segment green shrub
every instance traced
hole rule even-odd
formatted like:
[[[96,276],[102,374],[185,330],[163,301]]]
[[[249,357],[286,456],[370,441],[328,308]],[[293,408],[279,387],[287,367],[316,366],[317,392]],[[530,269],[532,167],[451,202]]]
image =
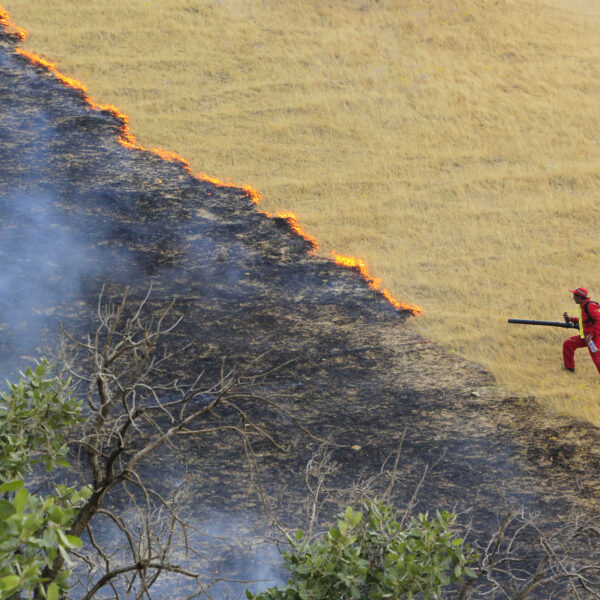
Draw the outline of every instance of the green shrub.
[[[54,494],[43,495],[30,493],[25,486],[26,478],[36,462],[42,463],[48,473],[58,466],[68,466],[66,459],[67,448],[64,433],[81,420],[80,404],[68,394],[69,383],[48,376],[49,364],[43,360],[33,369],[29,369],[16,384],[8,384],[8,390],[0,395],[0,600],[13,598],[17,592],[20,598],[29,598],[37,591],[50,600],[57,600],[61,589],[67,588],[68,569],[63,569],[54,580],[43,585],[43,569],[51,566],[60,552],[68,562],[68,550],[81,545],[80,538],[66,534],[73,521],[77,509],[91,493],[89,485],[79,490],[62,485],[54,485]]]
[[[457,515],[446,512],[437,512],[434,519],[423,513],[411,518],[404,528],[395,517],[392,508],[376,500],[367,500],[364,505],[364,514],[349,507],[338,517],[336,526],[331,526],[326,534],[312,543],[304,540],[303,532],[299,531],[290,551],[284,553],[285,564],[291,575],[286,586],[281,588],[272,588],[257,594],[246,591],[248,600],[350,600],[411,599],[422,593],[424,599],[438,598],[443,587],[469,577],[475,577],[475,573],[470,567],[478,558],[462,539],[454,535],[452,529]]]

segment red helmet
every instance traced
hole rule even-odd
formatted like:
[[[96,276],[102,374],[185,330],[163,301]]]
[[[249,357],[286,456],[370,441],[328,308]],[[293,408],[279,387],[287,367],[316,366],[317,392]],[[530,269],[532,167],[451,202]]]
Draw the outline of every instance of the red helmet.
[[[586,298],[588,297],[588,291],[587,289],[582,287],[578,287],[578,288],[569,290],[572,294]]]

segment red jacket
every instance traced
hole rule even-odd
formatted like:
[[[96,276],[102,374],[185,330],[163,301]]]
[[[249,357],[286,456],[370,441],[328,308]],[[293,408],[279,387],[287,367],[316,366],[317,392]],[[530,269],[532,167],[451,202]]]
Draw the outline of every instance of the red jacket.
[[[585,335],[591,333],[595,336],[600,335],[600,307],[596,302],[592,302],[588,297],[580,306],[583,319],[583,330]],[[579,317],[571,317],[570,321],[579,324]]]

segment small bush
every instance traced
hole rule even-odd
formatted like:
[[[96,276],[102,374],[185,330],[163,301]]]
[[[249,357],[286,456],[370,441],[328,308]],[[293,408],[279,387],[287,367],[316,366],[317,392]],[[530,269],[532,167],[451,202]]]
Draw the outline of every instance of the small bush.
[[[271,588],[258,594],[246,593],[248,600],[351,600],[410,599],[421,593],[425,599],[438,598],[443,587],[476,575],[470,567],[479,558],[462,539],[454,535],[452,529],[457,515],[446,512],[436,512],[435,518],[431,518],[425,513],[411,518],[404,528],[395,517],[392,508],[376,500],[366,500],[361,513],[349,507],[337,517],[337,526],[331,526],[323,537],[313,542],[306,541],[302,531],[298,532],[290,550],[284,553],[285,565],[292,574],[284,588]]]

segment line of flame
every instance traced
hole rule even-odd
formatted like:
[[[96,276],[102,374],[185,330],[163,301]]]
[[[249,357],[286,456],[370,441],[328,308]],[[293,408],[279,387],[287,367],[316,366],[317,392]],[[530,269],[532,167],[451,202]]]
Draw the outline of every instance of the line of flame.
[[[17,37],[21,42],[25,40],[26,32],[23,28],[19,27],[12,22],[7,12],[0,6],[0,28],[4,29],[5,32],[9,34]]]
[[[30,51],[16,48],[17,53],[27,58],[32,64],[43,67],[50,72],[64,85],[80,91],[92,109],[110,112],[121,124],[119,142],[127,148],[149,151],[168,161],[180,163],[189,174],[201,180],[209,182],[218,187],[231,187],[242,189],[254,204],[258,206],[261,200],[261,195],[257,190],[246,184],[239,185],[232,182],[226,182],[202,172],[198,173],[193,173],[188,161],[174,152],[155,147],[145,148],[138,144],[129,127],[129,117],[113,105],[100,103],[89,95],[88,88],[82,83],[61,73],[57,68],[55,64]],[[357,268],[361,275],[371,288],[381,293],[391,305],[400,310],[408,310],[415,316],[422,313],[422,309],[416,305],[399,302],[386,288],[381,289],[381,280],[370,275],[365,263],[361,259],[342,256],[332,251],[335,263],[350,268]],[[310,253],[315,253],[319,245],[315,237],[302,230],[294,213],[290,212],[276,212],[275,215],[261,210],[267,217],[276,217],[286,220],[291,230],[308,242],[311,247]],[[18,36],[20,40],[24,41],[26,34],[25,30],[12,24],[8,14],[0,8],[0,27]]]
[[[294,213],[287,211],[277,211],[275,214],[276,217],[286,220],[290,229],[310,244],[311,248],[308,252],[312,254],[315,254],[318,247],[318,243],[315,237],[302,230]]]
[[[394,297],[389,290],[385,288],[381,288],[381,279],[373,277],[369,273],[366,263],[361,259],[354,257],[343,256],[338,254],[333,250],[331,253],[336,264],[338,265],[357,269],[370,287],[383,295],[390,304],[399,310],[407,310],[416,316],[422,313],[422,308],[414,304],[409,304],[401,302]]]

